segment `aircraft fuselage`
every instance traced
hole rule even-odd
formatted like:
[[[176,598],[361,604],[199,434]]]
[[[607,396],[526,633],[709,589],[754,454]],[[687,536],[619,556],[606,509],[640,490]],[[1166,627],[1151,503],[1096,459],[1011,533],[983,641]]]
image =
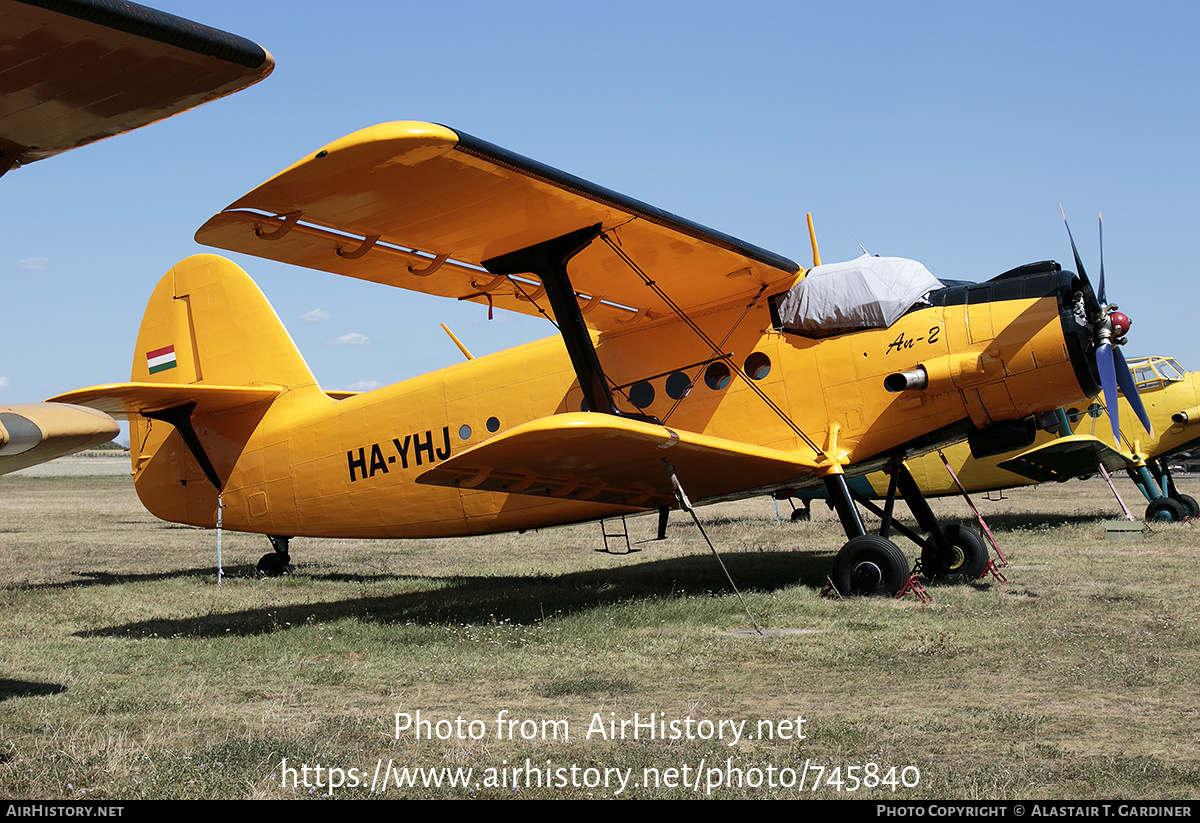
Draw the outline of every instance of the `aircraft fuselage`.
[[[592,339],[620,410],[656,417],[664,426],[811,456],[824,451],[830,463],[853,473],[887,456],[962,439],[963,434],[1079,401],[1097,390],[1085,358],[1086,336],[1075,327],[1071,273],[1044,272],[934,293],[931,305],[910,311],[890,327],[816,339],[777,330],[765,295],[748,310],[744,301],[714,307],[691,318],[722,350],[716,353],[680,321],[669,317]],[[475,359],[339,401],[312,384],[291,386],[272,401],[191,416],[192,424],[223,485],[224,528],[277,535],[388,538],[453,536],[548,526],[636,510],[569,497],[533,496],[419,484],[417,478],[433,466],[520,424],[585,406],[574,369],[560,338],[554,337]],[[136,417],[131,422],[134,479],[143,504],[161,519],[210,527],[215,524],[217,493],[176,429],[167,422]],[[182,338],[172,321],[152,322],[149,308],[137,351],[155,351]],[[924,365],[931,379],[924,390],[886,391],[885,377]],[[764,491],[756,477],[745,477],[737,486],[745,496]],[[217,364],[206,363],[202,378],[223,383]],[[746,382],[753,381],[780,411],[772,411]],[[152,379],[138,357],[132,380]],[[813,445],[796,434],[786,415]],[[260,382],[271,383],[269,368]]]

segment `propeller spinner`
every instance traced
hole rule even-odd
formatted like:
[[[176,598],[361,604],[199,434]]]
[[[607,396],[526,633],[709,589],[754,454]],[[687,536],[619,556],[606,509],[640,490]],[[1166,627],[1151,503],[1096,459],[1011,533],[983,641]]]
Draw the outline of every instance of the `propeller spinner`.
[[[1123,354],[1119,347],[1126,342],[1125,336],[1131,324],[1130,318],[1118,309],[1117,305],[1108,303],[1106,297],[1103,258],[1103,232],[1102,215],[1100,215],[1100,269],[1097,292],[1087,306],[1088,324],[1094,338],[1096,363],[1116,445],[1120,449],[1120,432],[1118,402],[1118,388],[1124,395],[1150,437],[1154,436],[1152,427]],[[1060,203],[1060,208],[1068,234],[1078,274],[1084,282],[1088,283],[1086,274],[1063,210]],[[1090,284],[1084,291],[1090,293]]]

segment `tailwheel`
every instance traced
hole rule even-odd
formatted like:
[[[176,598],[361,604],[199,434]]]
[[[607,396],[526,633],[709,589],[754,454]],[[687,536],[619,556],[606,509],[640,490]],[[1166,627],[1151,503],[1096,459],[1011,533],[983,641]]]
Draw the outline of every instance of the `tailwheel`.
[[[834,585],[842,594],[857,595],[887,594],[895,597],[910,577],[909,565],[904,555],[893,542],[880,536],[867,534],[852,538],[844,545],[835,558],[832,577]]]
[[[1188,515],[1184,505],[1180,501],[1165,497],[1161,497],[1150,502],[1146,509],[1145,520],[1149,522],[1182,522]]]
[[[263,556],[258,562],[257,569],[259,574],[269,577],[280,576],[287,573],[290,565],[289,544],[290,538],[283,536],[267,535],[274,551]]]
[[[280,576],[287,573],[289,561],[285,556],[274,553],[269,553],[262,556],[257,565],[257,570],[259,574],[268,577]]]
[[[969,582],[978,579],[986,570],[990,557],[988,550],[982,539],[974,531],[957,524],[950,524],[942,530],[950,549],[950,555],[942,558],[933,547],[927,547],[923,550],[921,560],[923,572],[931,579],[938,578],[951,579],[956,578],[961,582]]]

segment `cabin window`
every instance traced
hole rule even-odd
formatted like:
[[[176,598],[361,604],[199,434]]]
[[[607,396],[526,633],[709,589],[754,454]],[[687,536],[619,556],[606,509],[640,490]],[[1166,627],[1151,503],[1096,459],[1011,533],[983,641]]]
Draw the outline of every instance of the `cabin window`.
[[[744,368],[745,373],[754,380],[762,380],[769,374],[771,366],[770,359],[765,353],[759,352],[754,352],[747,357],[745,361]]]
[[[629,398],[631,403],[639,409],[645,409],[653,403],[655,396],[655,388],[648,382],[643,381],[635,384],[629,389]]]
[[[729,369],[723,362],[716,361],[709,364],[705,371],[704,376],[705,383],[710,389],[717,390],[721,390],[727,387],[730,381],[731,373]]]
[[[674,400],[679,400],[686,396],[690,392],[691,386],[691,382],[687,375],[682,372],[674,372],[666,378],[665,389],[668,396]]]

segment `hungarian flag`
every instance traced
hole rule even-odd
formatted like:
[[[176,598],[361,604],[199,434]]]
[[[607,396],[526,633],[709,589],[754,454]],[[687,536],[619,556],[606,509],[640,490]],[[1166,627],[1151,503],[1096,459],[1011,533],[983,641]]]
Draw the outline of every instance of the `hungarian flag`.
[[[176,355],[173,345],[154,350],[147,353],[147,364],[150,375],[167,370],[175,368],[177,364]]]

